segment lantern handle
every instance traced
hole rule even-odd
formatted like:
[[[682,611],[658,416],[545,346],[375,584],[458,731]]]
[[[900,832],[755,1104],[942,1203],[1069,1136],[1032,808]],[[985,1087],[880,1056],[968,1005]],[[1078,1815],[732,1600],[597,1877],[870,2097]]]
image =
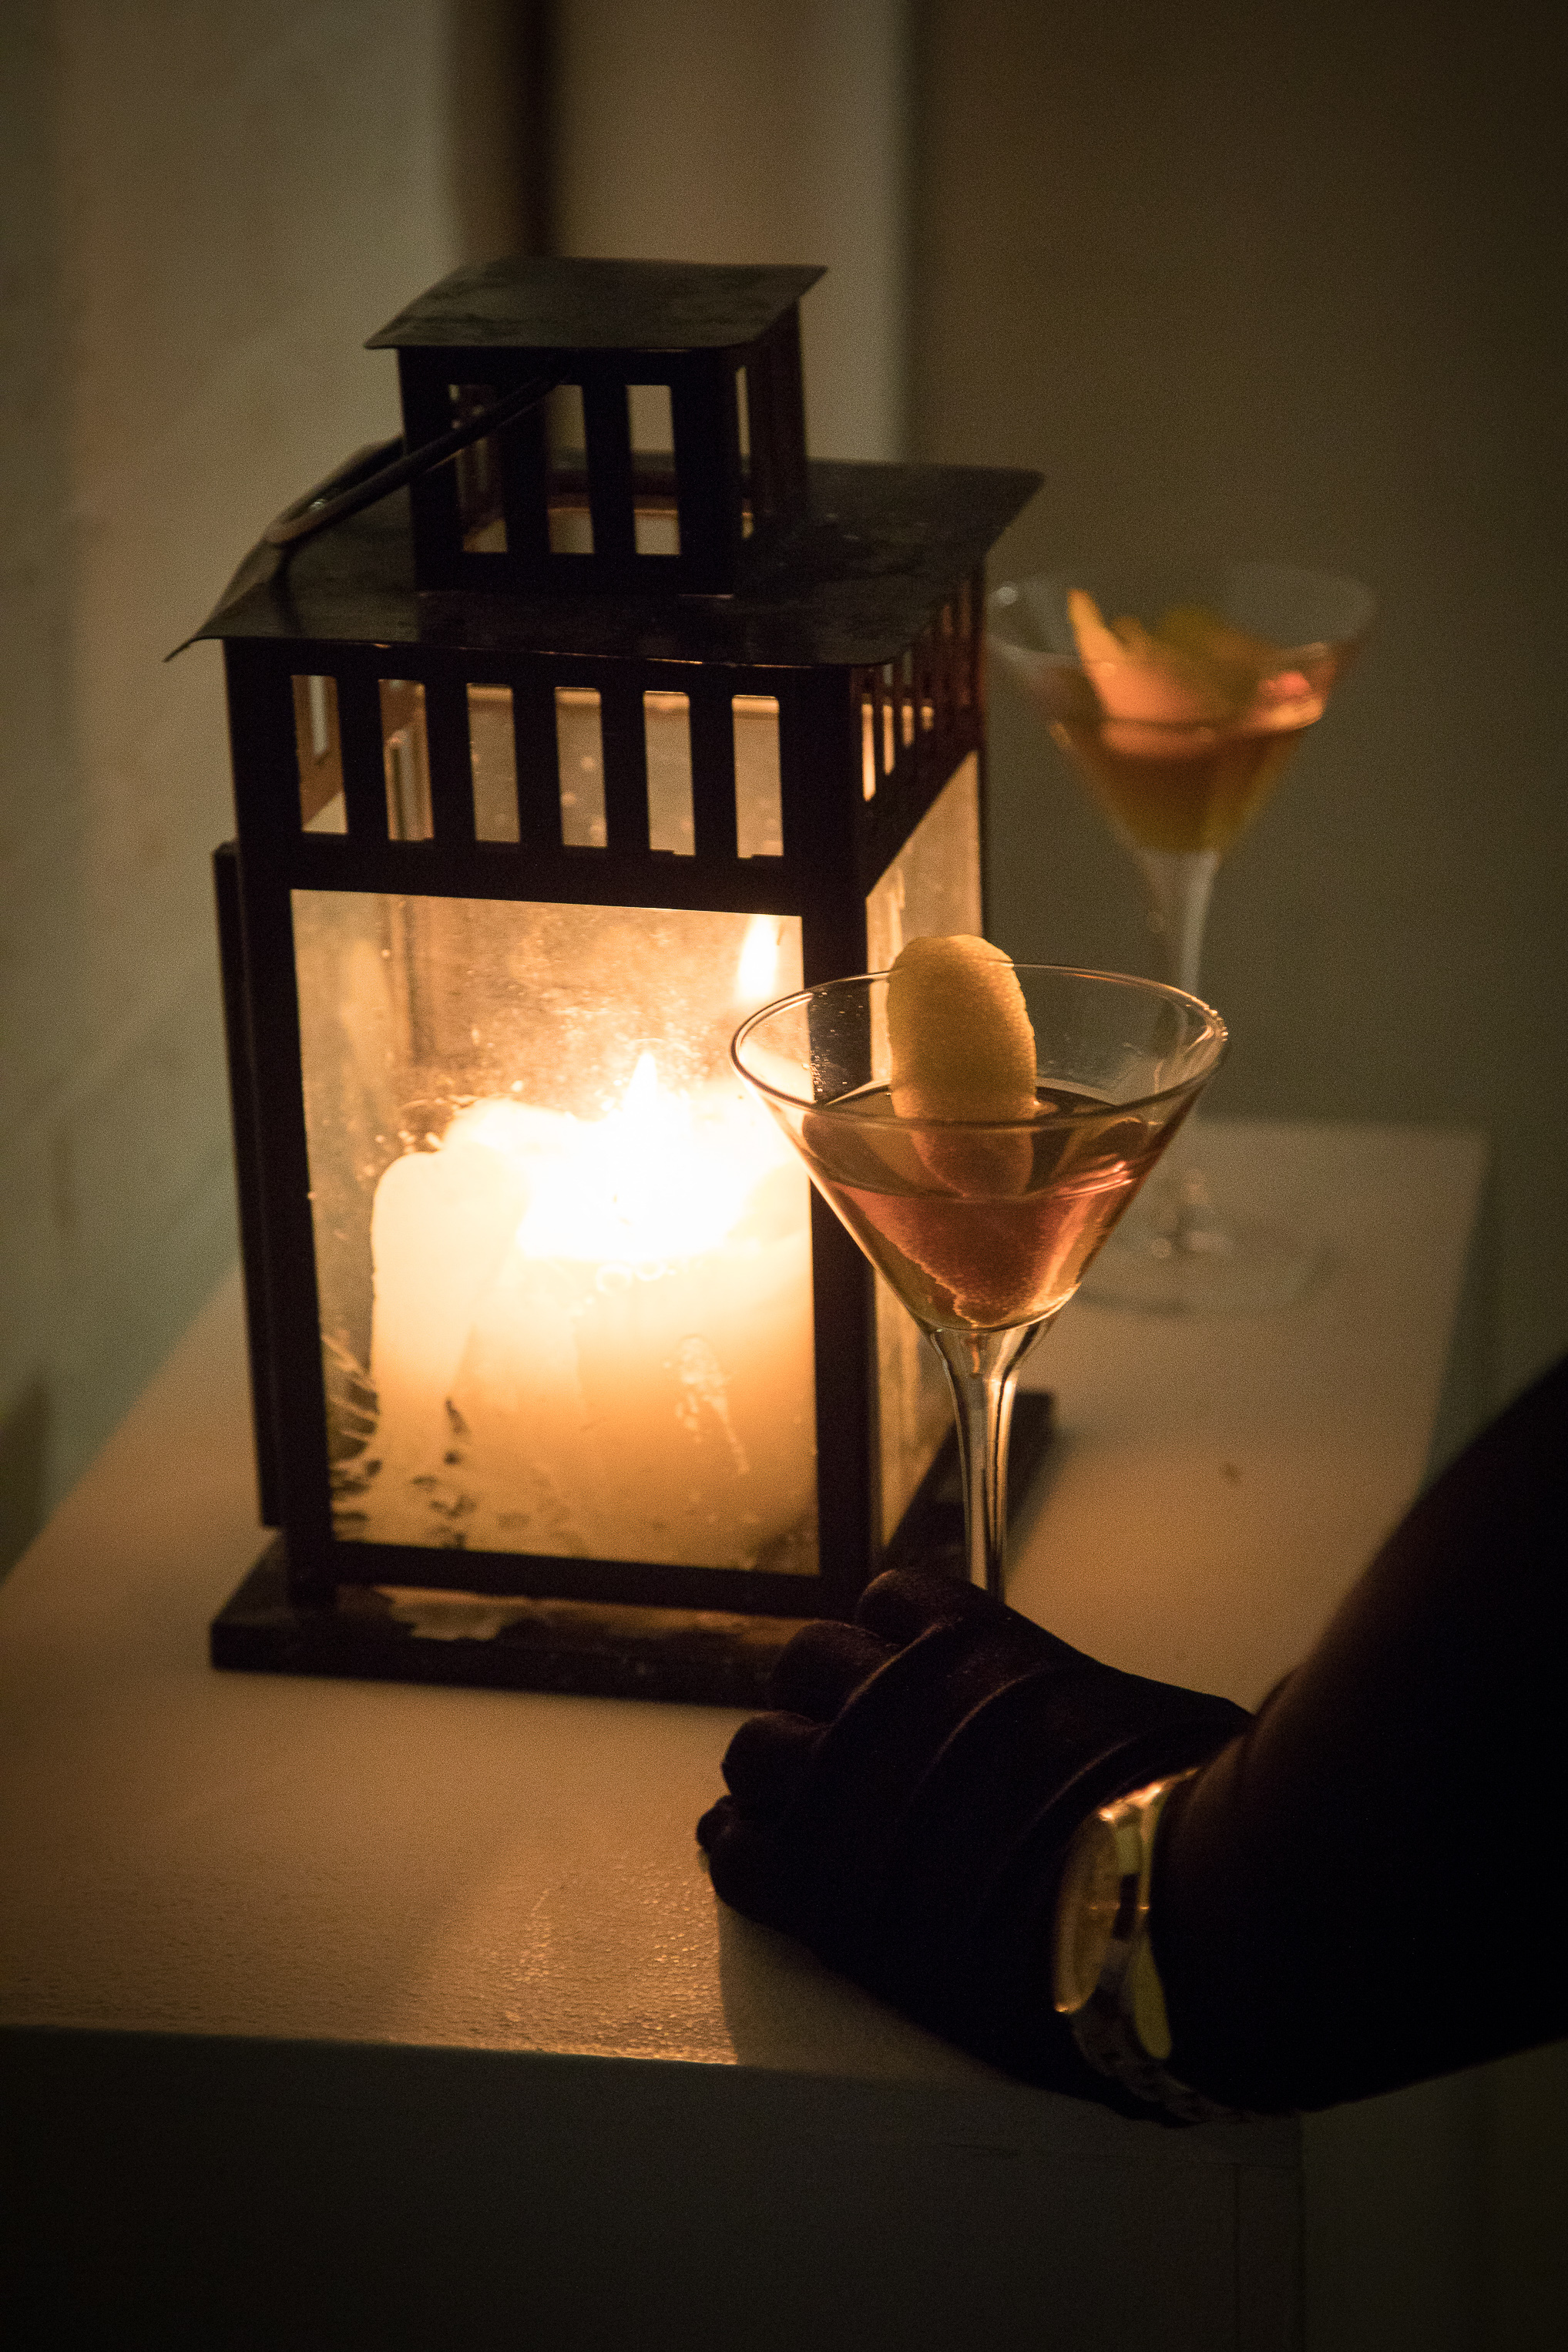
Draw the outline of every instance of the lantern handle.
[[[473,443],[515,422],[541,404],[562,380],[559,373],[532,379],[430,441],[385,463],[391,452],[403,448],[401,436],[361,451],[350,462],[347,480],[341,468],[287,507],[265,529],[263,543],[287,551],[446,463]],[[355,478],[356,470],[368,465],[374,469]]]
[[[173,648],[164,660],[174,659],[255,588],[273,583],[287,596],[287,565],[295,549],[308,540],[444,464],[476,441],[515,422],[542,403],[563,378],[559,373],[532,378],[439,436],[404,454],[402,436],[361,448],[270,522],[258,544],[244,561],[203,628]]]

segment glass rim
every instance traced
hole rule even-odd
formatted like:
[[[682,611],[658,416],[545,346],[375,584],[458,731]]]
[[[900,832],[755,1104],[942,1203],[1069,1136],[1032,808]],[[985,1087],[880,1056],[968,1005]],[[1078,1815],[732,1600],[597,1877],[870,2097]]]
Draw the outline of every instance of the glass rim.
[[[761,1024],[779,1013],[838,990],[862,988],[891,979],[891,969],[821,982],[761,1006],[738,1025],[730,1041],[730,1060],[745,1084],[764,1097],[791,1108],[866,1124],[885,1125],[855,1109],[853,1097],[822,1101],[789,1092],[748,1070],[741,1057],[742,1045]],[[1222,1016],[1206,1001],[1170,983],[1138,975],[1073,966],[1027,961],[1012,963],[1013,971],[1111,983],[1139,994],[1158,996],[1195,1010],[1203,1017],[1194,1045],[1201,1044],[1206,1034],[1213,1040],[1214,1055],[1204,1078],[1212,1076],[1228,1044],[1228,1028]],[[1186,1091],[1196,1081],[1188,1079],[1123,1103],[1085,1105],[1073,1110],[1042,1111],[1026,1118],[1009,1120],[915,1118],[898,1122],[904,1127],[1033,1132],[1051,1124],[1105,1116],[1107,1110],[1131,1114],[1157,1106]]]
[[[1089,677],[1100,672],[1145,667],[1140,656],[1129,650],[1124,656],[1099,656],[1088,661],[1076,655],[1061,653],[1008,636],[1002,630],[991,626],[986,633],[996,644],[1040,663]],[[1363,632],[1355,632],[1338,638],[1317,638],[1274,648],[1281,656],[1281,667],[1266,675],[1280,677],[1287,665],[1301,666],[1347,653],[1359,646]]]
[[[1058,652],[1007,630],[999,616],[1028,610],[1023,592],[1038,584],[1067,580],[1069,572],[1041,570],[1003,580],[988,589],[985,599],[986,634],[1006,648],[1088,676],[1096,668],[1115,668],[1135,664],[1136,656],[1129,653],[1126,666],[1111,656],[1087,665],[1075,654]],[[1377,601],[1372,591],[1353,575],[1290,565],[1261,565],[1257,568],[1296,576],[1323,588],[1353,591],[1361,602],[1360,618],[1336,635],[1306,638],[1275,648],[1285,660],[1324,659],[1359,647],[1379,617]]]

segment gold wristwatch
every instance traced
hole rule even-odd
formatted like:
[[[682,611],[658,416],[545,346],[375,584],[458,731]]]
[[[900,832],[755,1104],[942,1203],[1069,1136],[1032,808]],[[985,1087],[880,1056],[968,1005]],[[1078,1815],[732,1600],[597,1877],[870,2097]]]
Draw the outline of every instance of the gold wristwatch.
[[[1191,2090],[1166,2069],[1173,2040],[1148,1932],[1151,1870],[1155,1833],[1166,1799],[1191,1772],[1181,1772],[1149,1784],[1103,1807],[1081,1824],[1069,1848],[1055,1910],[1052,1985],[1054,2009],[1070,2021],[1080,2050],[1090,2064],[1143,2098],[1187,2121],[1240,2121],[1247,2117]]]

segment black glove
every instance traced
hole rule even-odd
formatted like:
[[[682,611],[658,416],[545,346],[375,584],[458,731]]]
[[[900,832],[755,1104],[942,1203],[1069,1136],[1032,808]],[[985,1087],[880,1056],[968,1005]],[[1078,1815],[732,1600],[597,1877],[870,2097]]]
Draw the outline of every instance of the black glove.
[[[925,2025],[1013,2074],[1146,2116],[1155,2111],[1089,2067],[1051,2001],[1051,1922],[1065,1850],[1076,1826],[1097,1807],[1155,1779],[1208,1759],[1251,1720],[1232,1703],[1119,1672],[1092,1660],[967,1584],[928,1571],[891,1571],[863,1594],[854,1625],[821,1620],[792,1640],[773,1672],[779,1711],[751,1718],[735,1735],[723,1763],[729,1791],[697,1824],[717,1893],[739,1911],[800,1938],[821,1958]]]

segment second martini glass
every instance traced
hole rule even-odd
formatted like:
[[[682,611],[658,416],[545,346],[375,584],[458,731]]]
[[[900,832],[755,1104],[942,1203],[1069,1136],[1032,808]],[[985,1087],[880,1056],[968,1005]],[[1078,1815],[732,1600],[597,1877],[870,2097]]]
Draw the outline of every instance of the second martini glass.
[[[1016,1371],[1060,1311],[1221,1059],[1227,1033],[1218,1015],[1189,994],[1149,981],[1045,966],[1015,966],[1036,1039],[1038,1108],[1032,1118],[1003,1123],[900,1118],[890,1101],[885,973],[830,982],[764,1008],[739,1029],[732,1049],[737,1068],[793,1142],[819,1191],[936,1347],[948,1376],[958,1424],[970,1578],[998,1597],[1004,1595],[1007,1445]]]
[[[1118,577],[1085,572],[1045,574],[998,588],[988,603],[988,646],[1026,695],[1139,865],[1173,982],[1196,995],[1209,898],[1219,862],[1268,798],[1301,733],[1316,721],[1373,616],[1372,597],[1355,582],[1280,565],[1240,564]],[[1113,1303],[1167,1312],[1251,1311],[1288,1304],[1311,1279],[1314,1254],[1294,1237],[1216,1208],[1188,1134],[1180,1155],[1097,1267],[1090,1295]]]

